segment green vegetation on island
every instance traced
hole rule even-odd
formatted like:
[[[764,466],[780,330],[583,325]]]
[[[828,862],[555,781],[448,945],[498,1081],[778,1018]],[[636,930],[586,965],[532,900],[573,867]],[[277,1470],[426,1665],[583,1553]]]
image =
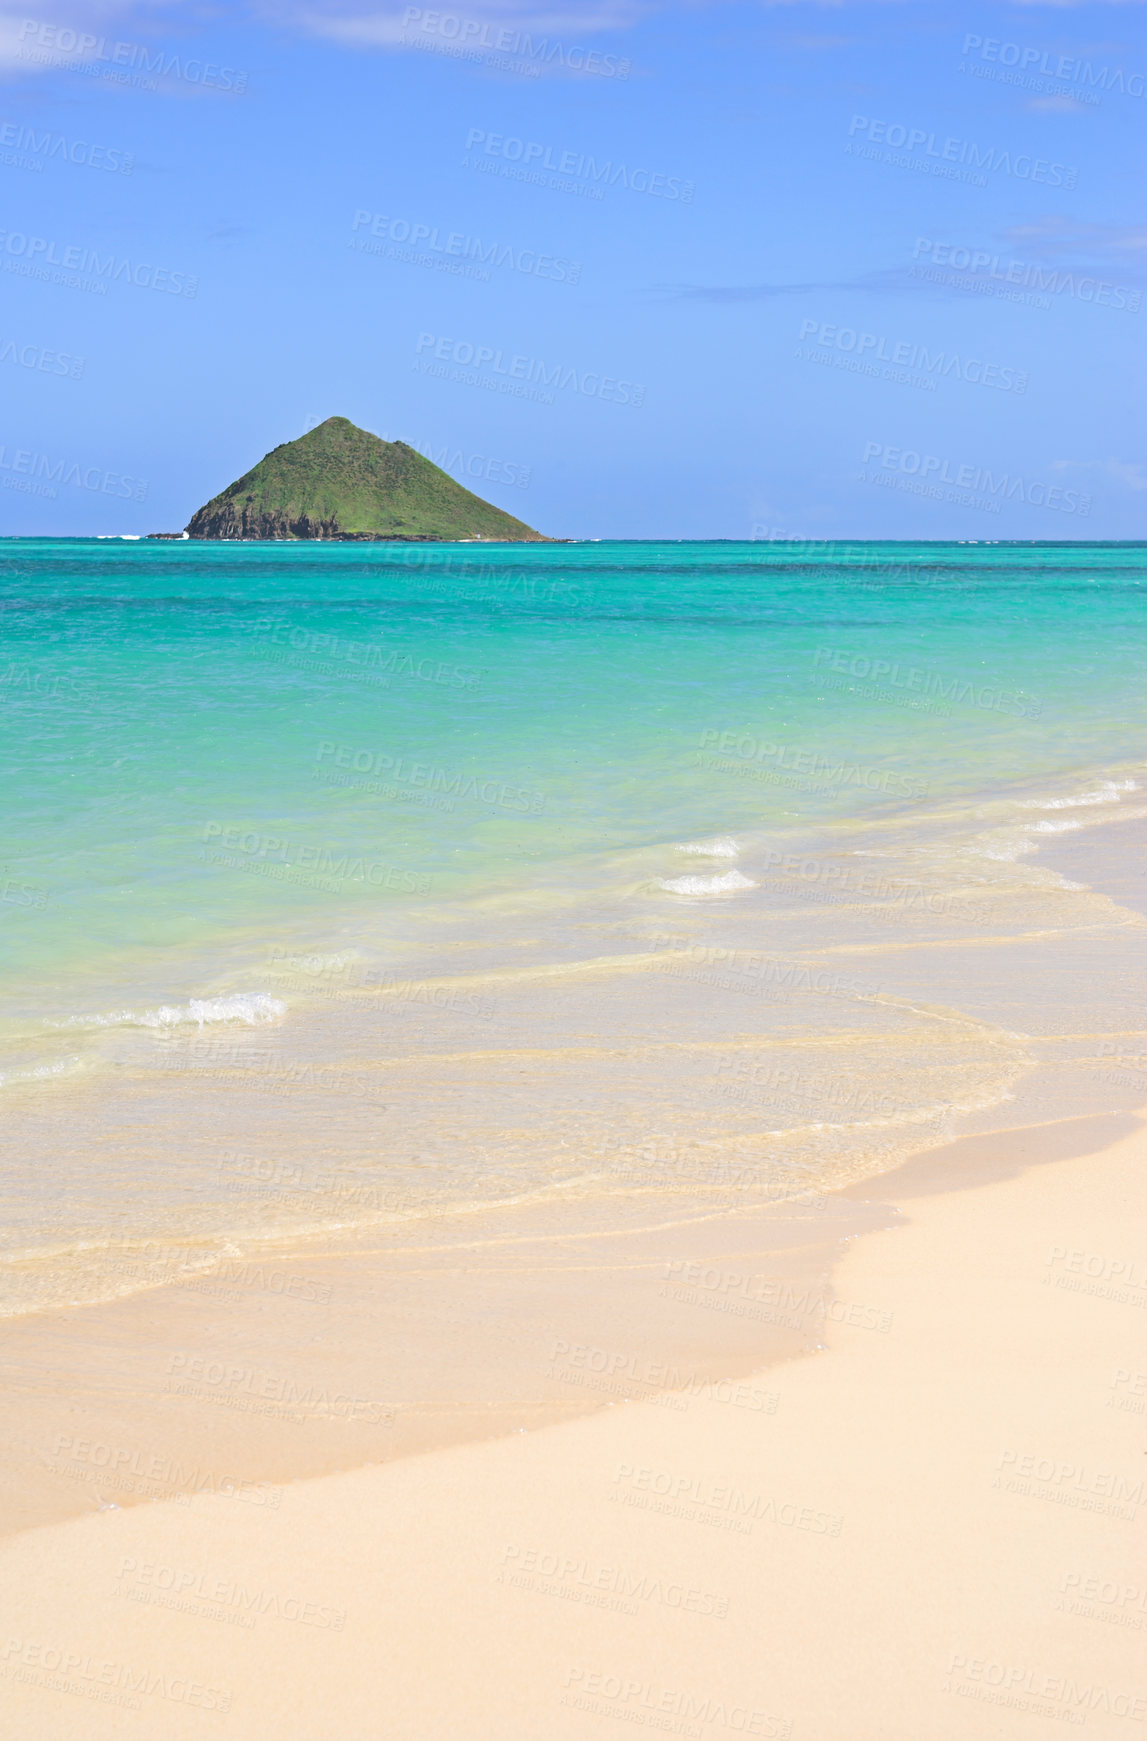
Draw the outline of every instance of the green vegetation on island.
[[[302,437],[273,449],[252,469],[196,512],[186,527],[190,538],[237,540],[328,540],[547,541],[543,535],[467,490],[403,441],[387,442],[340,417],[331,417]]]

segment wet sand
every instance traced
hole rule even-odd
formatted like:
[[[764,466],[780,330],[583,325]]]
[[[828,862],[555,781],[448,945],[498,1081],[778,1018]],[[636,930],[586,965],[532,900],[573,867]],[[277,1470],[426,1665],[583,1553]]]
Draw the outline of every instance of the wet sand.
[[[783,1223],[775,1211],[615,1239],[605,1287],[601,1252],[529,1238],[464,1275],[469,1307],[452,1325],[451,1291],[464,1276],[455,1252],[394,1280],[390,1344],[369,1258],[340,1259],[327,1278],[349,1325],[355,1299],[365,1315],[349,1368],[364,1400],[395,1407],[392,1425],[321,1418],[295,1422],[209,1401],[220,1387],[199,1370],[196,1395],[162,1389],[173,1354],[242,1366],[281,1357],[289,1313],[300,1379],[327,1332],[303,1316],[332,1306],[244,1288],[242,1300],[150,1295],[28,1327],[23,1449],[70,1433],[72,1471],[89,1468],[96,1433],[140,1436],[172,1404],[162,1455],[213,1448],[222,1482],[156,1499],[54,1474],[24,1520],[88,1509],[5,1543],[4,1694],[17,1734],[280,1737],[589,1736],[610,1719],[673,1734],[848,1735],[867,1741],[1042,1733],[1045,1718],[1115,1734],[1147,1712],[1141,1653],[1147,1606],[1139,1543],[1144,1518],[1147,1267],[1142,1241],[1147,1145],[1138,1119],[1102,1116],[964,1139]],[[55,1392],[33,1370],[51,1334],[73,1353]],[[795,1298],[796,1328],[763,1319]],[[402,1364],[386,1363],[401,1326]]]

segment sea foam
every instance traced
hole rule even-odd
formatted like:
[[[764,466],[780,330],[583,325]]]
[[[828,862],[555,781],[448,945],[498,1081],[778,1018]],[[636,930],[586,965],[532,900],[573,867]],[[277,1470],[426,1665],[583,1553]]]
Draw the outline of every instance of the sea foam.
[[[286,1012],[286,1003],[265,993],[253,994],[233,994],[214,998],[192,999],[185,1005],[175,1005],[137,1011],[123,1010],[88,1016],[72,1016],[66,1020],[48,1022],[51,1027],[95,1027],[132,1026],[163,1030],[194,1023],[201,1028],[210,1023],[240,1021],[250,1026],[262,1025],[279,1020]]]
[[[42,1080],[64,1074],[81,1061],[78,1057],[72,1056],[52,1063],[10,1073],[0,1073],[0,1085],[14,1082]]]
[[[725,836],[706,841],[693,842],[676,845],[675,850],[692,855],[722,858],[737,858],[740,850],[737,843],[733,838]]]
[[[1138,790],[1138,781],[1129,779],[1121,782],[1105,781],[1098,789],[1073,796],[1055,799],[1023,801],[1021,808],[1050,810],[1081,807],[1120,802],[1122,792]]]
[[[658,885],[662,890],[685,895],[719,895],[756,887],[756,883],[736,869],[721,875],[709,877],[697,876],[688,876],[672,879],[662,879]]]

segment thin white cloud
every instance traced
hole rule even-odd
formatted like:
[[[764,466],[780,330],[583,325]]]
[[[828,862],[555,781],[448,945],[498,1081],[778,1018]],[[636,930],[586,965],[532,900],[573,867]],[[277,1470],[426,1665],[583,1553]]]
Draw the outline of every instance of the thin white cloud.
[[[1011,226],[1003,232],[1005,240],[1047,257],[1107,260],[1127,265],[1147,264],[1147,224],[1115,225],[1087,222],[1056,214],[1029,224]]]
[[[665,299],[720,303],[749,303],[825,291],[882,294],[896,293],[934,295],[934,287],[913,276],[907,265],[871,271],[853,278],[833,280],[807,280],[749,284],[730,284],[664,283],[647,286],[647,293]]]
[[[651,14],[667,9],[667,0],[576,0],[565,5],[546,4],[546,0],[446,0],[423,0],[419,10],[489,25],[491,31],[499,29],[538,31],[565,38],[630,28]],[[405,22],[408,8],[397,0],[381,5],[375,0],[248,0],[253,13],[267,23],[353,46],[400,47],[411,26]],[[762,6],[806,6],[822,12],[856,4],[858,0],[761,0]],[[810,34],[794,39],[793,46],[813,50],[849,46],[853,39]],[[909,0],[876,0],[885,4],[906,4]]]
[[[200,11],[183,0],[59,0],[42,1],[19,13],[0,12],[0,71],[40,73],[55,64],[65,67],[82,64],[99,57],[101,39],[125,40],[136,30],[149,41],[155,37],[157,22],[169,27],[185,23],[198,31],[202,21]]]
[[[1137,493],[1147,490],[1147,465],[1131,462],[1124,462],[1109,458],[1104,464],[1109,474]]]
[[[375,1],[335,0],[329,5],[303,0],[252,0],[252,11],[265,22],[354,48],[392,48],[406,46],[412,33],[426,35],[425,21],[436,12],[438,21],[430,34],[435,42],[463,46],[480,36],[486,46],[502,31],[537,33],[566,40],[630,27],[654,8],[640,0],[585,0],[580,4],[549,6],[539,0],[459,0],[459,4],[412,7],[402,4],[379,6]],[[481,33],[474,26],[487,27]]]

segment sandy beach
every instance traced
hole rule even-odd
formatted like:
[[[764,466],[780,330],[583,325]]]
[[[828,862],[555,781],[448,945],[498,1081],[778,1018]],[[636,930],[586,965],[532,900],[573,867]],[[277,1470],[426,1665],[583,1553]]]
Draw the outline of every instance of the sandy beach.
[[[660,1286],[685,1304],[718,1297],[725,1350],[725,1376],[673,1392],[638,1374],[620,1335],[564,1350],[564,1370],[591,1374],[607,1355],[633,1397],[528,1430],[507,1418],[488,1436],[308,1480],[264,1480],[121,1506],[77,1479],[89,1515],[14,1534],[4,1545],[3,1677],[13,1734],[43,1737],[200,1736],[590,1736],[607,1720],[682,1735],[854,1736],[859,1741],[1038,1734],[1041,1718],[1118,1736],[1147,1717],[1141,1634],[1147,1626],[1147,1590],[1139,1547],[1145,1488],[1143,1311],[1147,1306],[1147,1261],[1136,1235],[1145,1205],[1145,1138],[1135,1117],[1092,1117],[968,1138],[844,1194],[834,1213],[864,1215],[837,1260],[820,1332],[746,1370],[727,1328],[766,1300],[764,1276],[742,1238],[667,1241]],[[79,1473],[99,1453],[75,1435],[65,1457]]]
[[[796,0],[717,12],[660,1],[557,9],[526,0],[452,13],[370,0],[82,0],[3,22],[0,481],[0,1307],[0,1741],[605,1741],[634,1732],[711,1741],[1036,1741],[1058,1725],[1107,1741],[1147,1737],[1147,480],[1135,377],[1147,231],[1127,168],[1128,121],[1147,92],[1147,5],[1091,10],[955,12]]]

